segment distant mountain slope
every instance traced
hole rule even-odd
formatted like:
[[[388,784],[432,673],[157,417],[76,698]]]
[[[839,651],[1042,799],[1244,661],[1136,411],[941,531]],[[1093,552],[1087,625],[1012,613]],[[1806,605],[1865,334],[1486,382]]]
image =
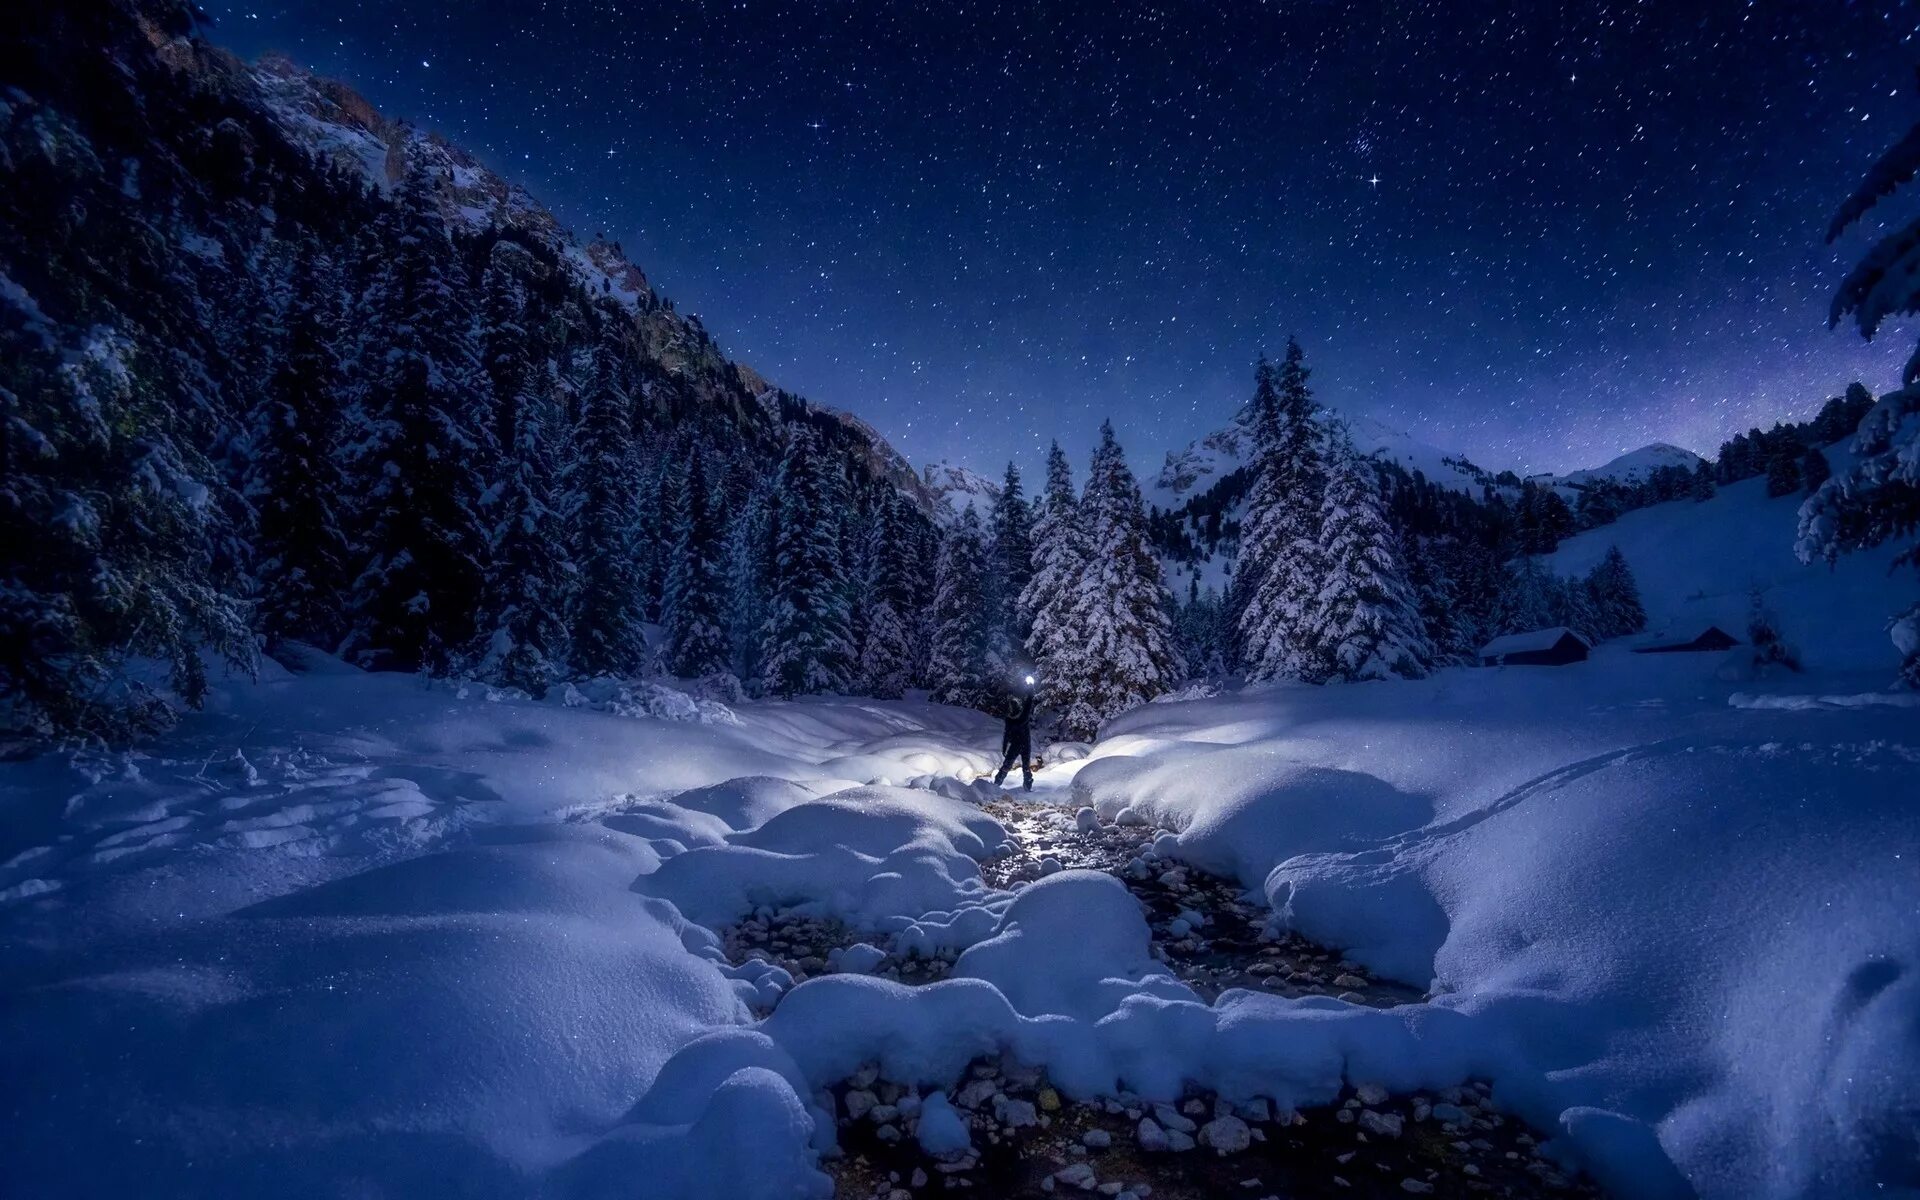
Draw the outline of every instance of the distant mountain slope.
[[[945,460],[924,467],[920,480],[933,498],[937,508],[936,515],[943,519],[952,519],[968,508],[976,510],[984,520],[1001,492],[1001,485],[981,473]]]
[[[1793,550],[1800,493],[1769,499],[1763,477],[1728,485],[1707,501],[1678,500],[1625,513],[1616,522],[1574,535],[1544,560],[1559,575],[1582,575],[1591,570],[1611,546],[1618,546],[1637,580],[1649,618],[1649,639],[1667,635],[1689,637],[1711,623],[1745,641],[1750,589],[1758,585],[1786,638],[1812,667],[1869,671],[1882,683],[1900,661],[1885,631],[1887,617],[1911,601],[1910,579],[1889,573],[1895,547],[1842,557],[1831,569],[1823,563],[1800,564]],[[1845,455],[1837,446],[1827,452],[1838,464]]]
[[[1627,485],[1643,481],[1658,469],[1674,467],[1692,471],[1704,461],[1698,454],[1666,443],[1653,443],[1619,456],[1600,467],[1575,471],[1564,475],[1546,477],[1556,484],[1577,485],[1607,479]]]

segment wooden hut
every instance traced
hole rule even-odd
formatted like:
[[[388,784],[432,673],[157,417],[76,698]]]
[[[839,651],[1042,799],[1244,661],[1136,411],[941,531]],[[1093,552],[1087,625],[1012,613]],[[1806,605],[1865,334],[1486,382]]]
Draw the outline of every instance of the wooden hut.
[[[1477,655],[1482,666],[1520,665],[1560,665],[1587,660],[1592,644],[1580,634],[1565,627],[1552,627],[1546,629],[1505,635],[1494,639],[1481,648]]]
[[[1643,654],[1662,653],[1722,651],[1739,644],[1739,640],[1717,626],[1709,625],[1688,640],[1664,641],[1654,644],[1635,647],[1634,652]]]

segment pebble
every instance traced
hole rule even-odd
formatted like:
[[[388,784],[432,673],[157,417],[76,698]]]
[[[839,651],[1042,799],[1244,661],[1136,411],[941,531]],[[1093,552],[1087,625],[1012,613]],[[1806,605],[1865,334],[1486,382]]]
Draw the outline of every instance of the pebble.
[[[1037,1124],[1038,1117],[1034,1104],[1028,1101],[1012,1099],[1003,1094],[995,1096],[993,1106],[996,1119],[1002,1124],[1015,1129]]]
[[[1100,1149],[1108,1148],[1111,1144],[1111,1134],[1103,1129],[1089,1129],[1082,1136],[1082,1142],[1087,1148]]]
[[[963,1107],[977,1109],[991,1097],[998,1093],[998,1085],[990,1079],[975,1079],[966,1084],[955,1097],[956,1102]]]
[[[1453,1103],[1443,1102],[1432,1106],[1431,1114],[1434,1119],[1447,1124],[1464,1125],[1469,1119],[1465,1111]]]
[[[1401,1190],[1412,1194],[1431,1194],[1436,1190],[1432,1184],[1411,1178],[1404,1178],[1400,1184]]]
[[[1377,1084],[1368,1083],[1357,1085],[1355,1093],[1356,1097],[1364,1107],[1377,1107],[1386,1103],[1390,1095],[1386,1089]]]
[[[1078,831],[1084,833],[1097,831],[1099,825],[1098,816],[1091,807],[1081,807],[1076,814],[1075,821]]]
[[[872,1092],[860,1089],[848,1091],[845,1097],[844,1104],[848,1117],[853,1120],[863,1119],[877,1104],[877,1098]]]
[[[1196,1143],[1191,1135],[1177,1130],[1168,1130],[1166,1136],[1169,1149],[1175,1152],[1183,1152],[1192,1150]]]
[[[849,1080],[850,1086],[855,1089],[866,1089],[872,1086],[878,1078],[879,1069],[877,1064],[867,1064],[858,1070]]]

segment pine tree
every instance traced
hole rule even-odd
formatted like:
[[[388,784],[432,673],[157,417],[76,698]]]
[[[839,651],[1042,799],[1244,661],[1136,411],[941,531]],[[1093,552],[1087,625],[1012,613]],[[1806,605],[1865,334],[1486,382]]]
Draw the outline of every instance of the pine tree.
[[[1901,388],[1881,397],[1860,418],[1850,446],[1852,461],[1845,471],[1831,478],[1801,506],[1796,550],[1802,562],[1822,558],[1831,563],[1840,555],[1896,539],[1911,539],[1920,528],[1920,351],[1919,347],[1903,368]],[[1844,281],[1832,304],[1832,324],[1850,315],[1863,336],[1871,337],[1886,317],[1920,310],[1920,223],[1909,222],[1876,244]],[[1920,162],[1920,125],[1914,127],[1877,162],[1836,216],[1828,233],[1830,243],[1883,199],[1911,181]],[[1900,678],[1907,686],[1920,689],[1920,604],[1919,600],[1889,620],[1889,633],[1902,659]],[[1912,541],[1896,556],[1893,566],[1920,568],[1920,540]],[[1860,404],[1869,397],[1857,384],[1847,392],[1849,401]]]
[[[1317,559],[1326,569],[1304,625],[1294,635],[1309,669],[1302,677],[1314,682],[1424,676],[1434,656],[1400,552],[1399,538],[1387,520],[1373,467],[1362,461],[1342,431],[1330,441]]]
[[[1634,577],[1617,546],[1610,546],[1606,554],[1583,581],[1591,599],[1595,623],[1593,634],[1600,638],[1612,638],[1640,632],[1646,628],[1647,618]]]
[[[578,416],[574,429],[568,464],[562,474],[565,510],[572,533],[571,554],[579,580],[568,615],[573,664],[581,674],[627,676],[638,671],[645,658],[641,585],[635,570],[630,545],[639,475],[632,435],[631,400],[601,348],[588,344],[575,352],[572,372]]]
[[[478,675],[539,697],[565,672],[568,650],[564,609],[572,567],[565,554],[565,527],[557,491],[557,455],[562,438],[554,381],[533,363],[528,329],[529,303],[524,285],[508,270],[491,265],[482,279],[487,304],[486,366],[498,403],[496,434],[503,446],[502,479],[494,506],[484,607],[489,628],[478,651]]]
[[[1704,501],[1712,498],[1716,493],[1714,468],[1703,459],[1696,467],[1692,477],[1689,494],[1696,501]]]
[[[350,551],[341,504],[348,490],[340,462],[342,372],[335,347],[334,305],[338,281],[329,262],[310,247],[301,251],[289,286],[284,354],[269,383],[256,438],[248,492],[258,514],[256,575],[260,589],[258,621],[269,637],[301,638],[332,648],[344,632]]]
[[[749,491],[727,538],[727,623],[734,675],[757,688],[761,673],[760,633],[767,616],[767,589],[772,573],[772,520],[769,490],[764,485]]]
[[[372,305],[379,318],[366,403],[369,436],[356,453],[364,494],[362,545],[366,558],[354,585],[357,622],[346,646],[364,662],[403,669],[445,670],[475,635],[489,529],[482,505],[496,457],[492,392],[475,343],[465,275],[436,207],[437,176],[416,161],[396,197],[394,252],[382,265]]]
[[[895,698],[912,686],[916,674],[914,634],[902,609],[912,610],[914,590],[909,573],[913,570],[913,545],[918,535],[910,520],[911,506],[897,490],[885,487],[874,500],[862,551],[862,607],[856,676],[860,692],[878,698]]]
[[[1255,476],[1243,522],[1234,583],[1240,594],[1235,604],[1241,658],[1251,679],[1308,678],[1318,671],[1311,648],[1302,639],[1302,630],[1324,574],[1319,556],[1318,520],[1324,484],[1319,430],[1313,419],[1314,407],[1307,381],[1310,374],[1298,342],[1290,338],[1285,359],[1276,374],[1263,359],[1257,370],[1253,415],[1256,447]]]
[[[1048,450],[1046,483],[1033,533],[1033,573],[1020,599],[1020,607],[1030,616],[1031,628],[1026,647],[1036,672],[1039,706],[1064,717],[1073,703],[1088,690],[1082,644],[1081,581],[1088,571],[1092,550],[1073,485],[1068,460],[1056,441]],[[1090,712],[1077,714],[1073,718],[1082,729],[1099,721]]]
[[[1823,451],[1817,446],[1809,445],[1799,465],[1803,487],[1808,495],[1814,494],[1832,475],[1831,467]]]
[[[982,583],[988,569],[989,553],[979,515],[968,506],[946,532],[936,568],[930,675],[932,700],[970,707],[984,707],[992,697],[995,679],[991,640],[993,632]]]
[[[1085,690],[1070,701],[1065,712],[1068,731],[1075,736],[1091,737],[1100,723],[1172,689],[1184,671],[1173,636],[1170,598],[1164,585],[1159,561],[1147,539],[1145,510],[1139,489],[1109,422],[1105,422],[1090,467],[1080,508],[1089,531],[1090,553],[1079,582],[1080,598],[1076,606],[1082,621]]]
[[[1767,460],[1766,494],[1770,497],[1784,496],[1801,490],[1802,484],[1800,465],[1803,453],[1798,446],[1783,444],[1774,448]]]
[[[843,484],[835,467],[826,461],[813,432],[804,426],[796,428],[775,482],[768,606],[761,633],[761,686],[767,693],[782,696],[848,691],[852,683],[854,653],[847,589],[839,543],[845,501]]]
[[[1528,632],[1551,627],[1559,623],[1562,606],[1559,580],[1543,568],[1537,559],[1522,557],[1508,569],[1502,590],[1498,616],[1498,634]]]
[[[730,655],[724,624],[724,523],[718,510],[718,498],[708,481],[709,469],[701,452],[690,453],[673,510],[672,547],[662,607],[666,642],[666,660],[669,671],[682,678],[700,678],[728,670]]]
[[[1024,645],[1031,627],[1019,601],[1032,574],[1032,531],[1033,517],[1023,491],[1021,477],[1013,463],[1007,464],[1002,489],[992,505],[990,522],[992,539],[985,594],[990,620],[990,657],[994,672],[1009,675],[1025,655]]]

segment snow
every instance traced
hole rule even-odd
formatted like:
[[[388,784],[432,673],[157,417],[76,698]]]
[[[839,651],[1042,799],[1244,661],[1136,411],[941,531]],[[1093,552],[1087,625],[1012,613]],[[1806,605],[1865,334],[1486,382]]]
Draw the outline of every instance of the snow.
[[[1913,602],[1912,573],[1890,571],[1898,544],[1842,556],[1831,569],[1823,561],[1804,565],[1794,556],[1793,541],[1801,495],[1767,498],[1763,477],[1724,486],[1707,501],[1678,500],[1628,512],[1613,523],[1569,537],[1543,562],[1561,576],[1585,576],[1614,544],[1620,548],[1637,582],[1648,617],[1648,638],[1673,642],[1713,624],[1745,641],[1751,590],[1758,586],[1787,640],[1811,668],[1878,671],[1881,686],[1895,676],[1901,658],[1886,634],[1886,619]],[[1837,473],[1847,462],[1842,450],[1829,449]]]
[[[923,468],[922,481],[933,497],[936,517],[944,524],[952,524],[965,511],[971,509],[984,521],[989,521],[992,507],[1000,494],[1001,484],[967,467],[942,460]]]
[[[1703,460],[1696,453],[1665,443],[1653,443],[1618,456],[1601,467],[1579,470],[1564,475],[1548,477],[1550,482],[1563,488],[1607,480],[1629,485],[1645,481],[1657,469],[1674,467],[1693,472]]]
[[[1133,824],[1160,855],[1233,877],[1272,904],[1274,919],[1434,998],[1390,1009],[1234,990],[1210,1006],[1153,959],[1141,908],[1112,876],[1065,869],[1011,893],[987,887],[976,868],[1006,837],[979,805],[999,729],[981,716],[916,700],[741,703],[730,722],[679,721],[358,673],[308,651],[303,674],[217,682],[210,706],[144,751],[0,763],[0,1074],[10,1081],[0,1142],[14,1187],[30,1195],[336,1193],[591,1196],[825,1196],[834,1129],[818,1093],[866,1066],[925,1090],[918,1138],[938,1155],[964,1151],[970,1135],[949,1094],[975,1055],[1001,1051],[1047,1069],[1063,1094],[1175,1101],[1188,1084],[1284,1108],[1329,1102],[1347,1082],[1436,1090],[1476,1077],[1620,1195],[1746,1197],[1863,1194],[1912,1163],[1920,1114],[1919,828],[1910,809],[1920,738],[1912,706],[1862,702],[1885,677],[1863,667],[1734,685],[1716,679],[1716,655],[1644,656],[1603,644],[1589,661],[1546,672],[1443,671],[1423,681],[1251,688],[1136,708],[1039,773],[1039,795]],[[860,940],[802,983],[769,962],[726,963],[715,927],[784,908],[846,920]],[[871,974],[883,953],[953,953],[951,977],[914,988]]]

